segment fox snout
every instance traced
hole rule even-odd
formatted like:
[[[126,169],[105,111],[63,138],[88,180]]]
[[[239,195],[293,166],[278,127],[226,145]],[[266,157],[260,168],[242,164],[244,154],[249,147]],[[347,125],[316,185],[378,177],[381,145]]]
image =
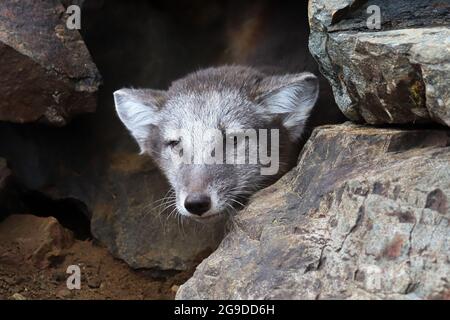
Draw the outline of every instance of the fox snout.
[[[191,214],[192,214],[196,215],[200,217],[205,213],[210,210],[211,206],[211,198],[208,194],[204,193],[194,192],[196,193],[192,193],[188,194],[184,202],[184,206],[187,211]]]
[[[219,201],[216,188],[213,185],[214,181],[213,173],[209,167],[210,166],[188,165],[184,165],[180,171],[181,173],[174,183],[178,206],[180,213],[185,216],[199,220],[204,220],[218,214]]]

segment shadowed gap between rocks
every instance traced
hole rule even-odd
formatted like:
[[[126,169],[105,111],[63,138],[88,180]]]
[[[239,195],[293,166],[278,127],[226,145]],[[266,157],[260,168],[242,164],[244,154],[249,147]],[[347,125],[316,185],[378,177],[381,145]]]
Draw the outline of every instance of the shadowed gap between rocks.
[[[25,205],[32,214],[39,217],[55,217],[63,227],[73,232],[75,239],[82,240],[87,240],[92,238],[90,227],[90,221],[87,215],[88,210],[85,204],[76,199],[62,199],[54,200],[38,192],[29,191],[24,193],[21,197]]]

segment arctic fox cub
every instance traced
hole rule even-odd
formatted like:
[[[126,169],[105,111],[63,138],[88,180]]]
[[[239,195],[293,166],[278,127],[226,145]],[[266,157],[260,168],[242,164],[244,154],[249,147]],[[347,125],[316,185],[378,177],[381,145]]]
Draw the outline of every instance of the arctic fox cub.
[[[319,86],[317,77],[308,72],[295,74],[277,75],[267,74],[254,68],[239,66],[224,66],[198,71],[174,82],[167,91],[147,89],[122,89],[114,92],[115,103],[118,115],[138,143],[142,152],[150,155],[166,176],[175,193],[177,210],[182,215],[204,221],[235,210],[245,205],[248,198],[256,191],[272,183],[295,165],[299,150],[298,141],[304,130],[307,119],[318,98]]]

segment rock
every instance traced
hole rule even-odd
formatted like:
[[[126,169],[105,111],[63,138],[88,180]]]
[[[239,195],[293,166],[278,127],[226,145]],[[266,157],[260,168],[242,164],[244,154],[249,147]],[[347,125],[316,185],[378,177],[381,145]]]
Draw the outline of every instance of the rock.
[[[174,293],[176,294],[179,289],[179,286],[177,285],[173,285],[170,290]]]
[[[19,293],[14,293],[11,298],[13,300],[27,300],[24,296]]]
[[[54,264],[64,258],[64,250],[70,247],[74,240],[72,232],[62,227],[54,217],[43,218],[30,215],[11,215],[0,223],[0,252],[4,259],[20,259],[20,257],[26,257],[35,266],[42,269]],[[19,251],[14,253],[11,248]]]
[[[434,0],[369,1],[341,0],[329,1],[315,0],[310,3],[309,13],[311,30],[309,46],[312,53],[320,65],[322,71],[332,85],[336,101],[339,107],[348,118],[355,121],[364,121],[371,124],[436,122],[450,126],[450,93],[447,86],[450,80],[450,4],[444,1]],[[366,23],[371,14],[366,12],[370,5],[378,5],[381,11],[381,30],[369,29]]]
[[[0,55],[2,63],[0,69],[1,76],[0,81],[0,120],[22,123],[41,121],[57,126],[65,125],[74,116],[82,113],[95,111],[96,105],[96,92],[100,83],[100,76],[80,35],[77,30],[70,30],[66,28],[66,22],[68,17],[65,13],[65,8],[56,0],[47,0],[38,2],[31,0],[20,1],[6,0],[0,3]]]
[[[96,278],[89,278],[87,283],[89,288],[93,289],[97,289],[101,287],[102,283],[102,281],[100,279]]]
[[[348,124],[334,126],[324,126],[316,129],[300,155],[298,166],[272,186],[256,194],[248,208],[236,216],[235,229],[228,234],[216,251],[199,265],[193,277],[180,287],[176,299],[413,299],[446,298],[450,290],[450,212],[449,208],[450,190],[450,131],[436,130],[416,130],[380,129]]]
[[[66,288],[62,288],[56,292],[55,296],[58,298],[63,300],[73,298],[74,292]]]

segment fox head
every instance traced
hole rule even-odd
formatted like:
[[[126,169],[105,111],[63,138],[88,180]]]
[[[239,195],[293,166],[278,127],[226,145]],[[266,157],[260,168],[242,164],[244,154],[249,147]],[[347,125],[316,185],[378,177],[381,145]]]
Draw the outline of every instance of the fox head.
[[[273,182],[294,165],[298,154],[297,142],[304,130],[306,122],[317,99],[319,90],[317,77],[310,73],[279,75],[267,75],[252,68],[236,66],[226,66],[201,70],[174,82],[167,91],[148,89],[121,89],[113,93],[118,115],[137,142],[142,153],[150,155],[166,176],[174,191],[175,203],[179,214],[203,221],[207,221],[242,207],[253,193]],[[241,155],[245,161],[235,161]],[[213,161],[197,161],[208,159]]]

